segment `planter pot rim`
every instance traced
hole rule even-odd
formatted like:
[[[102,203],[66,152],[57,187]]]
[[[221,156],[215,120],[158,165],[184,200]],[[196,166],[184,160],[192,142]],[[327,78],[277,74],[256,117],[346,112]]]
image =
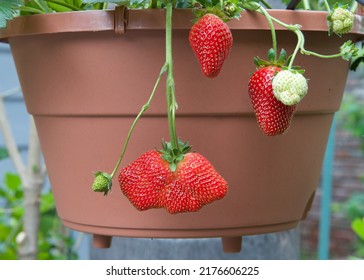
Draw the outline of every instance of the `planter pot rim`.
[[[119,22],[125,19],[122,8],[115,10],[107,10],[85,11],[57,13],[37,15],[23,16],[17,17],[9,23],[6,29],[0,29],[0,40],[5,41],[10,38],[20,36],[52,33],[81,32],[116,31],[123,23]],[[271,15],[287,23],[294,24],[300,24],[303,31],[327,31],[327,12],[316,11],[268,10]],[[164,29],[165,21],[165,9],[140,9],[138,10],[127,10],[126,14],[127,22],[126,31],[131,30],[147,29],[152,30]],[[233,19],[228,24],[232,30],[270,30],[265,17],[257,13],[243,11],[240,20]],[[193,16],[191,9],[176,9],[174,12],[173,25],[174,29],[190,29]],[[360,15],[356,15],[355,23],[350,33],[360,35],[364,35],[364,17]],[[276,25],[277,30],[286,30],[282,26]]]

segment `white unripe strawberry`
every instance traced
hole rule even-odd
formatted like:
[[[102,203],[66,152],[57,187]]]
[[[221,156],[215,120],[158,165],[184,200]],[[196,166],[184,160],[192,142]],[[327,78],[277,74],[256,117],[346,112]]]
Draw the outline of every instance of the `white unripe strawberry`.
[[[307,93],[308,89],[308,85],[307,80],[303,75],[297,72],[293,72],[289,70],[282,70],[276,74],[276,75],[273,79],[272,83],[273,93],[276,99],[277,99],[286,105],[291,106],[298,104],[303,98]]]
[[[337,7],[332,11],[328,17],[330,32],[331,33],[335,33],[340,36],[349,32],[353,26],[354,20],[354,14],[350,11],[349,10],[342,7]]]

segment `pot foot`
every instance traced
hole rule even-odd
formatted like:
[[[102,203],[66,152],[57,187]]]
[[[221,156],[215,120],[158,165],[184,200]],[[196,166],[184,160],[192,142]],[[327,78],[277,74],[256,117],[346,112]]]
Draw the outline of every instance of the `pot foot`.
[[[221,238],[222,240],[223,251],[226,253],[237,253],[241,252],[242,246],[242,240],[243,240],[242,236],[239,236],[235,237],[223,237]]]
[[[308,213],[311,209],[315,195],[316,191],[314,191],[307,203],[302,217],[301,220],[305,220],[308,214]]]
[[[108,236],[104,235],[93,234],[93,246],[96,248],[110,248],[112,240],[112,236]]]

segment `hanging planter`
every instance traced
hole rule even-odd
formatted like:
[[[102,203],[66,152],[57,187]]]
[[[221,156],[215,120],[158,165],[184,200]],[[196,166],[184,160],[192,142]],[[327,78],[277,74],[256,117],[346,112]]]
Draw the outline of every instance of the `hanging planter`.
[[[320,175],[322,161],[334,113],[339,109],[350,63],[340,58],[323,60],[313,56],[297,56],[295,64],[306,70],[304,75],[309,81],[309,93],[298,106],[289,129],[283,136],[266,137],[258,126],[248,93],[249,78],[255,69],[251,59],[256,56],[264,57],[271,44],[271,32],[265,17],[257,13],[243,12],[240,19],[228,22],[234,39],[234,44],[222,71],[216,79],[206,79],[203,74],[187,40],[193,15],[190,10],[177,9],[173,11],[173,48],[175,84],[178,95],[177,127],[180,139],[189,139],[193,149],[204,155],[230,186],[225,197],[205,206],[197,212],[188,212],[172,215],[163,209],[137,210],[122,193],[115,177],[112,191],[105,197],[90,190],[93,181],[92,173],[96,169],[109,170],[117,160],[125,138],[135,117],[148,99],[164,61],[165,49],[165,9],[131,10],[119,8],[115,10],[78,12],[27,16],[15,18],[6,29],[0,31],[0,38],[10,44],[28,111],[34,116],[56,203],[58,215],[65,225],[73,229],[94,234],[94,246],[110,247],[111,236],[170,238],[222,237],[225,251],[240,251],[242,236],[292,229],[305,217],[311,206]],[[271,10],[270,14],[281,21],[301,25],[305,36],[306,48],[319,53],[335,53],[346,40],[357,42],[363,38],[362,16],[358,15],[351,32],[340,37],[327,35],[326,12]],[[164,89],[157,88],[149,110],[145,112],[135,128],[121,165],[125,166],[160,143],[161,138],[169,133]],[[279,47],[291,53],[295,50],[297,38],[294,33],[276,24]]]

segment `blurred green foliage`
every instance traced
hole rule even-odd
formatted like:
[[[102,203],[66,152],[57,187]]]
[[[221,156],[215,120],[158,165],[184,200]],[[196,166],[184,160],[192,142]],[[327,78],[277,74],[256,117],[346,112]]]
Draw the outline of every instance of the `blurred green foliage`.
[[[361,150],[364,156],[364,99],[357,96],[347,94],[344,99],[339,116],[339,122],[342,127],[349,132],[360,141]],[[346,216],[351,222],[351,228],[356,234],[358,238],[354,245],[355,253],[354,251],[354,256],[358,258],[364,258],[364,192],[357,192],[352,194],[350,198],[340,205],[340,210],[343,210]]]
[[[0,187],[0,259],[18,259],[17,252],[18,244],[17,246],[16,238],[23,229],[23,217],[24,213],[23,202],[23,190],[21,181],[18,175],[10,173],[6,173],[4,177],[4,185]],[[43,260],[66,259],[77,259],[77,255],[73,248],[73,239],[68,235],[64,233],[64,229],[56,214],[54,199],[51,192],[46,192],[41,194],[40,201],[40,227],[38,235],[38,259]]]

